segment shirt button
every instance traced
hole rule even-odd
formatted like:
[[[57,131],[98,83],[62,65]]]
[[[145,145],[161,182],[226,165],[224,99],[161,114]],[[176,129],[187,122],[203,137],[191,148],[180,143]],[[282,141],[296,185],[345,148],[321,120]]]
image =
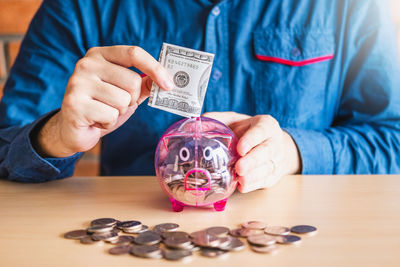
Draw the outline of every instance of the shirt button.
[[[212,13],[214,16],[218,16],[220,13],[220,9],[218,6],[212,9]]]
[[[212,76],[213,79],[217,81],[222,77],[222,72],[218,70],[214,70]]]

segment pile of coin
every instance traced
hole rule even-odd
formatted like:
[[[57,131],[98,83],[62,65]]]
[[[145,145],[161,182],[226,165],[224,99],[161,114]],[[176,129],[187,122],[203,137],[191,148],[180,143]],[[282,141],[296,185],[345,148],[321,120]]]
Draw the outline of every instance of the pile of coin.
[[[225,255],[229,252],[239,251],[245,249],[245,244],[241,239],[246,238],[248,243],[253,251],[260,253],[272,253],[279,250],[279,245],[297,244],[301,241],[301,237],[293,234],[306,235],[316,234],[317,228],[307,225],[298,225],[290,228],[282,226],[271,226],[259,221],[251,221],[243,223],[240,228],[232,229],[222,226],[216,226],[191,233],[190,234],[182,231],[178,231],[179,225],[174,223],[164,223],[156,225],[150,231],[148,226],[144,225],[139,221],[134,220],[128,221],[121,221],[111,218],[101,218],[92,221],[89,227],[85,229],[76,230],[65,233],[64,237],[70,239],[77,239],[83,244],[91,244],[101,241],[116,245],[109,249],[109,253],[113,255],[130,254],[137,257],[159,259],[163,258],[169,260],[179,260],[190,259],[194,252],[199,251],[200,255],[207,257],[217,257]]]

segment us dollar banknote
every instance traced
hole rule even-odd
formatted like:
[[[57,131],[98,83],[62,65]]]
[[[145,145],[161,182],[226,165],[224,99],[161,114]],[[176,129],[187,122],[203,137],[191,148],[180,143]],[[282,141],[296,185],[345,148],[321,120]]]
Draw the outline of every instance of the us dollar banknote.
[[[160,53],[159,61],[167,70],[173,78],[175,88],[170,91],[165,91],[159,88],[159,86],[153,82],[149,98],[148,105],[152,107],[156,108],[186,117],[196,117],[200,116],[206,91],[208,84],[214,58],[214,54],[165,43],[164,42]]]

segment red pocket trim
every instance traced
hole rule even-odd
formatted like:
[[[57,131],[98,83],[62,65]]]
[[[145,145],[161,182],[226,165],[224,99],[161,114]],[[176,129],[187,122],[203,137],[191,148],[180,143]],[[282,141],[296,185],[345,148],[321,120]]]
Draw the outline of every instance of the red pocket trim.
[[[332,54],[330,55],[329,55],[318,57],[300,61],[296,61],[288,60],[280,58],[267,56],[261,55],[256,55],[257,59],[264,61],[268,61],[283,64],[293,66],[303,66],[311,64],[329,60],[333,58],[335,56]]]
[[[141,73],[140,76],[141,77],[143,78],[147,76],[145,73]]]

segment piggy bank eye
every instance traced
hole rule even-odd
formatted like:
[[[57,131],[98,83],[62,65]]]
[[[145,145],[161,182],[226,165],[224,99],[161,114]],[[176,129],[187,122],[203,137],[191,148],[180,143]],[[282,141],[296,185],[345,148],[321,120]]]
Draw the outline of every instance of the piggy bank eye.
[[[189,160],[190,156],[190,152],[188,148],[184,147],[183,146],[180,150],[179,154],[180,158],[182,161],[186,161]]]
[[[206,160],[211,160],[213,156],[212,153],[212,148],[210,146],[206,147],[203,151],[203,155]]]

